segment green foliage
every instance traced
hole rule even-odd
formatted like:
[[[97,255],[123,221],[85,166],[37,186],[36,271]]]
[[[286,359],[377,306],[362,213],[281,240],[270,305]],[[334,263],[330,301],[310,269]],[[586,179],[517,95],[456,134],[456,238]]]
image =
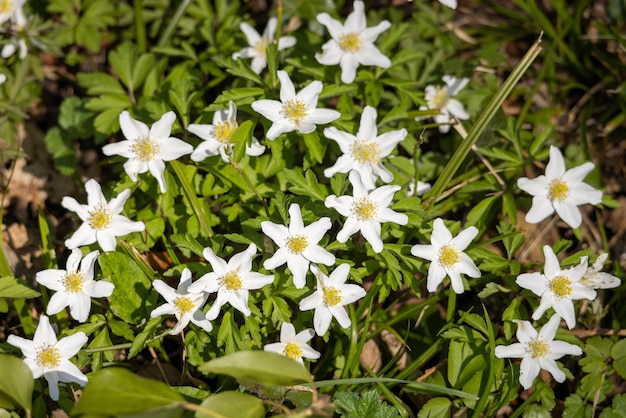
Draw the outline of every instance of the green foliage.
[[[0,407],[8,410],[23,409],[28,411],[32,410],[32,395],[34,383],[30,369],[20,360],[12,356],[0,354],[0,367],[4,373],[4,378],[0,380]]]
[[[346,392],[339,392],[335,394],[333,401],[337,405],[340,416],[348,418],[365,418],[369,417],[384,418],[394,418],[400,416],[395,408],[382,401],[377,391],[373,390],[360,394],[348,391]]]

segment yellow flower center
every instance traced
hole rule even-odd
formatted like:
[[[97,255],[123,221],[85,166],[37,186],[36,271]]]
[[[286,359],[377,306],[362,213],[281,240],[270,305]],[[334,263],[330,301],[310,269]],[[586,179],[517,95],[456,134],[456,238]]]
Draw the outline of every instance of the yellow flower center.
[[[301,254],[308,246],[308,241],[306,236],[302,235],[295,235],[288,238],[286,246],[290,253],[295,254]]]
[[[441,248],[439,252],[438,259],[439,263],[444,267],[450,268],[459,262],[460,262],[461,258],[460,254],[453,245],[446,245]]]
[[[0,13],[5,14],[7,14],[12,13],[13,9],[13,0],[0,0]]]
[[[150,136],[145,138],[140,138],[135,140],[131,146],[131,150],[135,153],[135,159],[144,162],[149,162],[153,160],[160,152],[160,144],[154,140]]]
[[[264,37],[262,37],[253,47],[259,54],[261,57],[265,57],[266,55],[267,48],[270,44],[270,40]]]
[[[109,228],[112,222],[112,216],[109,209],[107,205],[103,203],[98,203],[92,211],[89,212],[90,216],[87,221],[89,225],[92,229],[100,230],[104,230]]]
[[[53,346],[44,345],[44,346],[38,348],[36,356],[36,360],[38,364],[42,367],[47,368],[54,368],[59,366],[61,361],[61,357],[59,349]]]
[[[176,308],[181,315],[189,313],[194,309],[194,304],[191,298],[190,298],[186,296],[179,296],[181,297],[177,297],[174,301],[174,304]]]
[[[323,301],[325,305],[331,307],[336,305],[340,303],[342,299],[340,290],[333,287],[323,287]]]
[[[299,360],[302,356],[303,351],[299,346],[299,345],[293,342],[289,342],[286,346],[284,350],[284,353],[286,356],[295,360]]]
[[[66,292],[71,293],[78,293],[82,291],[83,287],[83,279],[84,279],[83,275],[79,270],[74,272],[68,273],[63,277],[62,282],[65,288]]]
[[[339,45],[342,50],[351,53],[355,53],[360,51],[363,43],[358,33],[351,32],[353,33],[348,33],[342,36],[339,41]]]
[[[448,88],[444,86],[442,87],[436,87],[435,95],[433,97],[431,106],[435,108],[440,110],[444,108],[447,104],[449,100]]]
[[[308,115],[308,107],[303,101],[294,98],[287,101],[282,107],[281,114],[295,124],[299,125],[304,118]]]
[[[550,183],[549,190],[549,199],[554,200],[561,202],[568,198],[569,192],[569,188],[566,182],[559,179],[555,179]]]
[[[380,151],[378,144],[375,142],[371,142],[361,141],[357,140],[352,146],[352,157],[362,164],[367,163],[376,164],[380,160],[378,156]]]
[[[528,348],[527,350],[530,355],[534,358],[540,358],[545,356],[550,353],[550,348],[547,342],[540,339],[535,339],[528,344]]]
[[[561,275],[556,277],[552,280],[550,284],[550,288],[555,295],[559,297],[566,297],[570,295],[572,291],[571,281],[565,275]]]
[[[237,124],[229,121],[224,121],[217,124],[214,128],[213,132],[213,136],[220,142],[225,144],[229,144],[232,136],[234,132],[238,126]]]
[[[359,221],[368,221],[373,219],[376,217],[378,209],[378,204],[372,201],[367,197],[365,198],[355,199],[353,206],[353,212]]]
[[[243,284],[241,279],[239,275],[234,271],[230,271],[221,278],[222,284],[227,290],[231,291],[235,291],[241,289]]]

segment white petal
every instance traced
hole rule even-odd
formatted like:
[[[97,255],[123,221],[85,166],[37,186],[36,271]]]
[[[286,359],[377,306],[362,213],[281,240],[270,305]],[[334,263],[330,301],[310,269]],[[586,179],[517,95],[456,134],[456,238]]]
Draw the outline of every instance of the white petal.
[[[558,148],[554,146],[550,146],[550,158],[546,168],[545,174],[549,181],[560,178],[566,173],[564,160],[561,152]]]
[[[549,216],[554,212],[554,208],[551,201],[544,196],[535,196],[532,200],[532,204],[531,208],[527,214],[525,218],[526,222],[533,224],[540,222]]]
[[[126,139],[131,140],[135,140],[141,138],[148,138],[150,130],[146,124],[140,121],[133,119],[127,111],[123,111],[119,117],[119,122],[122,132]]]
[[[293,84],[287,72],[283,70],[279,70],[277,73],[279,79],[281,83],[280,96],[281,103],[285,103],[290,100],[296,97],[295,89]]]

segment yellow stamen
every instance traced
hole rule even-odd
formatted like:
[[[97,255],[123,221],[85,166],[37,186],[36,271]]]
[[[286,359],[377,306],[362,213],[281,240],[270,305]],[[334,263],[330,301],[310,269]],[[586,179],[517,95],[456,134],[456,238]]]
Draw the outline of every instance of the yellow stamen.
[[[459,262],[460,262],[461,258],[460,254],[453,245],[446,245],[441,248],[439,252],[438,259],[439,263],[444,267],[450,268]]]
[[[572,283],[567,276],[561,275],[556,277],[552,280],[550,284],[550,288],[555,295],[559,297],[566,297],[570,295],[572,291]]]
[[[353,205],[353,212],[359,221],[368,221],[373,219],[376,217],[378,209],[378,204],[372,201],[368,198],[362,198],[358,199],[355,199]]]
[[[213,132],[213,136],[220,142],[225,144],[229,144],[232,136],[234,132],[238,126],[237,124],[229,121],[224,121],[217,124],[214,128]]]
[[[566,182],[559,179],[555,179],[550,183],[549,190],[549,199],[554,200],[561,202],[568,198],[569,192],[569,188]]]
[[[361,141],[357,140],[352,146],[352,150],[351,151],[353,158],[357,160],[360,164],[369,163],[374,164],[378,163],[380,150],[378,143],[374,142],[369,142]]]
[[[224,275],[221,279],[222,284],[227,290],[231,291],[235,291],[241,289],[243,284],[241,279],[239,275],[234,271],[230,271]]]
[[[267,48],[270,44],[270,40],[264,37],[262,37],[253,47],[259,54],[261,57],[265,57],[266,55]]]
[[[308,115],[308,107],[303,101],[294,98],[287,101],[282,107],[281,114],[295,124],[299,125],[304,118]]]
[[[62,282],[65,288],[66,292],[71,293],[78,293],[82,291],[83,287],[83,279],[84,279],[83,275],[79,270],[74,272],[68,273],[63,277]]]
[[[8,14],[12,12],[13,10],[14,5],[14,1],[10,0],[0,0],[0,13],[4,14]]]
[[[355,53],[360,51],[363,43],[358,33],[348,33],[342,36],[339,41],[339,45],[342,50],[351,53]]]
[[[290,253],[295,254],[301,254],[308,246],[308,241],[306,235],[295,235],[288,238],[286,246]]]
[[[44,346],[38,348],[36,359],[37,363],[42,367],[47,368],[54,368],[59,366],[61,361],[61,357],[59,349],[53,346],[44,345]]]
[[[331,307],[336,305],[340,303],[342,299],[341,292],[340,290],[333,287],[323,287],[323,301],[325,305]]]
[[[540,358],[545,356],[550,353],[550,348],[548,343],[540,339],[535,339],[529,343],[527,351],[534,358]]]
[[[174,304],[180,315],[190,313],[194,308],[194,304],[190,297],[185,296],[181,296],[179,297],[178,297],[174,300]]]
[[[135,153],[135,159],[144,162],[149,162],[153,160],[160,152],[160,144],[154,140],[150,137],[144,138],[137,138],[131,146],[131,150]]]
[[[303,351],[299,346],[299,345],[293,342],[289,342],[286,346],[284,350],[284,353],[286,356],[295,360],[299,360],[302,356]]]
[[[92,211],[89,212],[90,216],[87,221],[89,225],[92,229],[101,230],[108,229],[112,222],[112,216],[109,209],[107,205],[103,203],[98,203]]]
[[[431,106],[435,108],[440,110],[446,107],[449,100],[448,89],[445,85],[444,87],[436,87],[435,95],[432,100],[432,104]]]

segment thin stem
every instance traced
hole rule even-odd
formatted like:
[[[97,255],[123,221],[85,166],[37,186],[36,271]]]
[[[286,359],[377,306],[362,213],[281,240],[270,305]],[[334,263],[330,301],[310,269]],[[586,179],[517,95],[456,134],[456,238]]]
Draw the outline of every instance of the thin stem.
[[[282,30],[283,8],[282,0],[278,0],[277,3],[277,24],[275,40],[274,40],[277,46],[281,35]]]
[[[448,298],[448,302],[446,316],[446,321],[447,323],[451,322],[454,317],[454,316],[456,309],[456,301],[457,297],[456,293],[453,289],[451,285],[448,290],[449,295]]]
[[[229,156],[229,161],[231,165],[242,177],[247,184],[252,190],[255,194],[257,198],[262,205],[266,217],[270,217],[267,211],[267,204],[249,178],[238,164],[234,160],[233,158]]]
[[[131,348],[132,343],[124,343],[110,346],[93,348],[86,349],[82,351],[88,354],[107,351]],[[167,330],[155,337],[151,339],[146,341],[146,344],[148,344],[161,339],[170,334],[171,329],[167,329]]]
[[[185,12],[186,8],[191,4],[191,0],[183,0],[180,4],[172,18],[158,41],[157,46],[162,47],[168,42],[172,35],[177,24],[182,17]]]
[[[147,39],[144,20],[143,15],[143,0],[135,0],[134,3],[135,25],[136,37],[137,45],[140,52],[145,53],[147,49]]]

